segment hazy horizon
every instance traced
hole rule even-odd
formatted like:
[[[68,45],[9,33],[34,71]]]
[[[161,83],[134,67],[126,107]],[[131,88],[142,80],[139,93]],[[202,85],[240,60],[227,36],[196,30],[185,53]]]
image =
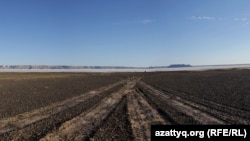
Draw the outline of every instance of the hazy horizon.
[[[124,66],[120,65],[114,66],[109,65],[111,66],[97,65],[59,65],[61,64],[57,65],[48,65],[44,64],[40,65],[40,64],[35,65],[25,64],[18,65],[12,64],[8,65],[4,64],[0,64],[0,66],[51,66],[51,67],[55,66],[59,66],[74,67],[121,67],[130,68],[128,67],[135,68],[142,68],[159,67],[169,67],[173,65],[187,65],[183,67],[192,67],[213,66],[237,66],[246,65],[250,65],[250,63],[246,63],[244,64],[216,64],[200,65],[184,64],[175,64],[163,65],[159,65],[155,66],[157,65],[147,66]]]
[[[131,0],[121,1],[109,0],[105,1],[97,0],[93,1],[65,0],[44,0],[40,1],[28,0],[2,0],[0,3],[0,65],[56,65],[79,66],[121,66],[136,67],[167,66],[173,64],[189,64],[193,66],[202,65],[245,64],[250,64],[250,59],[249,55],[250,49],[250,42],[248,38],[250,34],[250,1],[246,0],[231,1],[225,0],[203,0],[205,1],[193,0],[188,1],[182,0],[175,1],[169,0]]]

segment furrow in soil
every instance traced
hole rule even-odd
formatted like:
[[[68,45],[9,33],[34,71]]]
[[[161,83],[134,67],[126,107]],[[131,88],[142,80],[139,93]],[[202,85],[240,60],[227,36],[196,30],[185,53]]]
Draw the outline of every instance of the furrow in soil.
[[[174,98],[169,95],[158,90],[144,83],[141,83],[141,85],[149,91],[150,91],[151,94],[160,99],[164,99],[169,106],[175,109],[181,113],[182,113],[192,118],[196,121],[201,124],[225,124],[225,122],[204,112],[185,103],[180,100],[178,99],[180,98]]]
[[[171,92],[166,92],[166,90],[162,93],[167,93],[172,97],[188,105],[203,111],[224,121],[229,124],[246,124],[246,125],[250,124],[250,120],[246,117],[249,117],[250,113],[249,111],[242,110],[227,106],[222,105],[214,102],[192,96],[187,96],[189,95],[180,92],[171,90]],[[191,100],[192,98],[192,102]]]
[[[150,140],[150,131],[151,127],[149,127],[153,124],[168,124],[160,115],[156,110],[151,107],[142,95],[135,91],[131,91],[127,96],[128,100],[127,106],[128,104],[128,113],[132,129],[134,138],[136,140]]]
[[[105,140],[112,141],[118,141],[116,140],[123,141],[127,141],[134,140],[128,116],[127,109],[127,98],[125,95],[122,100],[117,106],[113,112],[111,113],[101,126],[94,134],[89,140],[92,141],[101,141]]]
[[[84,112],[78,116],[70,120],[65,122],[57,129],[47,134],[44,138],[40,139],[40,141],[48,141],[69,140],[80,141],[89,139],[90,136],[102,125],[104,121],[108,116],[111,113],[121,100],[123,96],[127,94],[128,90],[129,90],[135,85],[134,82],[128,82],[126,86],[122,89],[116,92],[111,94],[110,96],[106,97],[101,101],[99,102],[98,106],[95,107],[91,109],[86,112]]]
[[[1,131],[0,140],[37,140],[43,136],[48,132],[53,129],[58,127],[62,123],[69,120],[87,110],[91,107],[95,107],[97,103],[101,101],[101,100],[109,95],[114,91],[119,90],[122,85],[122,82],[116,84],[108,86],[105,89],[104,87],[95,91],[92,91],[86,94],[66,100],[62,102],[54,104],[50,106],[40,109],[27,113],[22,114],[11,118],[5,119],[0,121],[1,123]]]

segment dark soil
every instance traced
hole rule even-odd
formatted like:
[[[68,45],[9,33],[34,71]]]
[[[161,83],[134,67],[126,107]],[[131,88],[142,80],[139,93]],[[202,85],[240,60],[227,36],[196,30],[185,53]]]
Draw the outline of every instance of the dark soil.
[[[59,128],[62,123],[71,119],[77,116],[86,111],[92,107],[97,106],[100,101],[104,98],[108,96],[113,92],[119,90],[122,86],[123,85],[119,85],[109,90],[103,92],[98,95],[91,98],[75,106],[68,109],[62,111],[54,115],[50,116],[50,117],[34,123],[26,127],[21,129],[17,129],[7,133],[0,135],[0,140],[22,140],[29,141],[38,140],[44,136],[49,132],[58,128]]]
[[[244,110],[250,110],[250,70],[240,70],[234,69],[236,70],[222,70],[200,71],[195,71],[173,72],[163,72],[147,73],[143,79],[146,83],[153,86],[158,89],[171,89],[176,91],[183,92],[189,95],[194,96],[228,106],[238,108]]]
[[[98,129],[92,138],[89,139],[91,140],[100,141],[104,140],[113,141],[126,141],[133,140],[131,127],[129,121],[127,113],[127,107],[126,102],[127,104],[127,99],[125,96],[121,102],[114,111],[106,120],[102,126]]]
[[[25,74],[7,73],[0,73],[0,119],[16,115],[21,113],[30,111],[53,103],[58,102],[71,97],[83,94],[89,91],[121,80],[121,76],[114,74],[97,74],[90,74],[86,73],[78,74],[71,73],[73,74],[61,73],[57,74],[49,73],[35,74],[31,73]]]

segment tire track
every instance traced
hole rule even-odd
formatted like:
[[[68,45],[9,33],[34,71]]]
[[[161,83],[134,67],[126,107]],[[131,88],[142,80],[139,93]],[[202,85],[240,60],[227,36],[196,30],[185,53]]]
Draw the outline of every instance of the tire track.
[[[123,140],[150,140],[150,126],[154,124],[224,124],[233,123],[250,124],[250,120],[238,116],[237,114],[231,116],[229,111],[232,107],[223,111],[224,105],[217,104],[211,101],[204,100],[197,103],[197,98],[192,99],[184,98],[189,96],[181,93],[175,94],[174,90],[169,92],[164,89],[158,88],[157,89],[152,86],[140,81],[140,78],[133,78],[135,77],[125,80],[69,99],[29,112],[12,117],[0,120],[0,140],[31,140],[50,141],[59,141],[73,140],[77,141],[88,140],[117,140],[119,137],[119,133],[123,133],[124,137]],[[232,108],[233,112],[245,112],[238,109]],[[122,122],[122,126],[116,125]],[[118,129],[123,127],[127,129]],[[204,104],[199,103],[204,101]]]
[[[128,113],[132,129],[133,135],[135,140],[150,140],[150,135],[151,131],[150,131],[152,123],[153,124],[169,124],[169,122],[166,122],[159,114],[156,110],[152,108],[143,96],[135,91],[131,91],[127,96],[128,101],[127,106],[128,104]]]
[[[96,103],[89,103],[89,102],[101,99],[107,95],[109,95],[113,89],[117,89],[117,88],[121,87],[122,83],[124,83],[122,80],[121,82],[106,86],[91,92],[75,97],[68,99],[64,101],[53,104],[49,106],[45,107],[29,112],[25,113],[12,117],[6,119],[0,120],[0,140],[2,139],[13,140],[22,140],[22,137],[23,139],[26,134],[26,136],[25,140],[33,140],[31,139],[34,134],[44,134],[42,133],[35,133],[31,130],[34,128],[37,132],[48,132],[46,131],[39,131],[39,129],[42,130],[48,130],[47,125],[44,128],[40,123],[45,124],[53,124],[51,125],[49,126],[55,126],[57,125],[52,125],[57,123],[58,124],[62,121],[75,115],[78,115],[78,111],[86,110],[85,106],[83,105],[93,105]],[[37,128],[38,125],[40,128]],[[42,135],[37,135],[40,136]]]
[[[118,141],[116,140],[123,141],[129,141],[134,140],[128,116],[127,109],[127,96],[124,96],[122,100],[117,106],[115,109],[108,117],[101,126],[94,134],[89,140],[92,141],[100,141],[104,140],[111,141]]]
[[[183,102],[183,101],[180,97],[174,98],[170,96],[167,94],[165,94],[158,90],[153,88],[153,87],[146,84],[142,82],[139,84],[143,87],[153,95],[158,98],[163,99],[168,103],[168,105],[174,108],[178,111],[185,114],[186,115],[193,118],[196,121],[201,124],[225,124],[225,122],[213,116],[212,116],[201,110],[193,107]],[[190,103],[192,102],[190,101],[189,101]],[[200,106],[198,105],[197,105],[198,107]],[[195,104],[194,102],[193,104]]]
[[[65,122],[56,130],[52,131],[52,132],[47,134],[44,138],[40,139],[40,141],[49,141],[54,140],[52,141],[65,140],[69,140],[80,141],[88,139],[94,131],[96,131],[99,126],[102,125],[103,122],[108,116],[115,108],[121,100],[123,96],[125,96],[129,91],[135,84],[135,82],[131,81],[133,82],[128,82],[126,86],[124,88],[117,92],[113,93],[108,97],[105,98],[101,101],[100,101],[98,106],[90,109],[86,112],[84,112],[78,116],[70,120]]]
[[[231,107],[225,106],[218,103],[216,103],[212,101],[210,101],[193,96],[188,97],[188,95],[184,93],[179,92],[172,90],[170,91],[172,92],[167,92],[168,94],[169,95],[175,98],[188,105],[203,111],[210,114],[211,115],[221,119],[222,120],[229,124],[243,124],[248,125],[250,124],[250,120],[246,117],[249,117],[250,113],[249,111],[242,110]],[[191,102],[190,100],[191,99],[195,102]]]

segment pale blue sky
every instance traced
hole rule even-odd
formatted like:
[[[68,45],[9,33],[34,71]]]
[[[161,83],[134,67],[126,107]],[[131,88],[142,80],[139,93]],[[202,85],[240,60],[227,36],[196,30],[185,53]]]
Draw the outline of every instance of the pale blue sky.
[[[239,64],[250,63],[250,0],[0,0],[0,65],[24,65],[28,64],[35,65],[93,65],[116,66],[155,66],[182,63],[194,65],[227,64]]]

